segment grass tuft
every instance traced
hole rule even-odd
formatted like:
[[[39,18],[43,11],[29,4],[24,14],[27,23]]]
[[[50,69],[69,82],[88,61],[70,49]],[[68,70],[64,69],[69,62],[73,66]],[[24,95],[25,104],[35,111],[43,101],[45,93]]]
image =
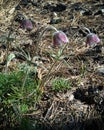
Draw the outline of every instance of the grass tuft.
[[[12,72],[8,74],[0,73],[0,111],[0,121],[2,124],[2,119],[5,119],[7,121],[6,123],[12,126],[16,124],[16,122],[20,123],[23,116],[25,113],[29,113],[35,110],[37,108],[34,108],[34,104],[38,103],[39,100],[41,96],[41,93],[39,89],[39,85],[38,82],[35,81],[35,79],[28,76],[26,82],[25,81],[25,85],[23,88],[22,85],[24,80],[25,74],[23,71],[18,71],[20,72]],[[30,109],[31,107],[31,111]]]
[[[71,83],[67,80],[63,78],[58,78],[60,77],[53,79],[52,84],[52,90],[56,91],[57,92],[67,90],[71,88]]]

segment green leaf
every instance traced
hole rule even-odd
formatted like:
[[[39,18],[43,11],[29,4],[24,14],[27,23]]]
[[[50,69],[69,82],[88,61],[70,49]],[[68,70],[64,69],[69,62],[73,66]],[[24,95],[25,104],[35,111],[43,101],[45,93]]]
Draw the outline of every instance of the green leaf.
[[[60,49],[58,52],[58,56],[59,58],[62,54],[62,51],[64,50]]]
[[[65,56],[60,56],[59,60],[60,59],[61,60],[65,58]]]
[[[57,57],[55,54],[51,54],[52,57],[55,58]]]
[[[0,90],[0,96],[2,94],[2,90]]]
[[[24,104],[21,104],[20,109],[21,112],[24,113],[28,111],[28,105]]]
[[[7,67],[11,61],[11,60],[15,58],[15,54],[13,53],[12,53],[8,56],[7,61]]]

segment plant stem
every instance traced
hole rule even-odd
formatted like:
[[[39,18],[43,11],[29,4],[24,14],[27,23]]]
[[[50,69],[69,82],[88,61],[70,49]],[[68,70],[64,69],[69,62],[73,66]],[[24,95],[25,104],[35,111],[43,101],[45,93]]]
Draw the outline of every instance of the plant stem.
[[[40,83],[40,88],[44,87],[46,84],[47,79],[49,76],[51,72],[51,71],[57,62],[57,61],[56,59],[50,68],[47,75],[46,76],[43,80],[41,84]]]
[[[29,67],[28,69],[25,76],[22,86],[22,93],[24,88],[24,87],[26,83],[27,78],[30,71]]]
[[[8,71],[8,66],[7,64],[8,60],[7,62],[8,58],[9,51],[10,45],[10,37],[13,31],[12,25],[13,26],[14,19],[13,18],[10,25],[10,29],[8,34],[6,43],[7,47],[6,54],[6,60],[5,73],[9,72]]]
[[[47,79],[48,79],[51,72],[51,71],[55,65],[56,65],[57,61],[59,61],[59,60],[55,60],[51,67],[50,68],[47,75],[46,76],[40,85],[40,88],[44,87],[46,84]],[[60,58],[63,53],[63,52],[67,46],[69,44],[64,45],[64,47],[62,49],[59,59],[60,59]]]
[[[12,29],[10,29],[9,33],[8,33],[6,45],[7,45],[6,54],[6,62],[5,71],[6,75],[8,71],[8,65],[7,64],[8,60],[7,62],[8,58],[9,50],[10,45],[10,41],[9,40],[12,33]]]
[[[37,42],[36,47],[35,53],[37,54],[39,49],[39,44],[42,38],[42,37],[46,31],[51,30],[55,30],[57,33],[58,31],[55,27],[51,25],[51,26],[46,27],[40,35]]]
[[[83,27],[83,29],[87,30],[89,34],[90,33],[92,32],[86,27]]]

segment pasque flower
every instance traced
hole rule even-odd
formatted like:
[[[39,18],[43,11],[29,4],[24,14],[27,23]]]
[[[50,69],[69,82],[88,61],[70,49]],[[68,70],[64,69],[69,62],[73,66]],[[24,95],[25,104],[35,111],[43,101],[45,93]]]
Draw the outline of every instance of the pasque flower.
[[[91,45],[99,43],[100,41],[99,37],[95,34],[93,33],[89,33],[86,38],[86,47],[87,45],[91,46]]]
[[[57,31],[53,33],[53,45],[56,46],[60,46],[65,43],[68,43],[69,41],[68,37],[66,35],[63,31]]]
[[[99,37],[94,33],[91,32],[88,28],[84,27],[82,29],[86,30],[88,33],[86,39],[86,47],[87,45],[92,46],[99,43],[100,41]]]
[[[21,22],[20,27],[29,31],[31,31],[33,29],[33,25],[31,21],[32,20],[27,19],[23,19]]]

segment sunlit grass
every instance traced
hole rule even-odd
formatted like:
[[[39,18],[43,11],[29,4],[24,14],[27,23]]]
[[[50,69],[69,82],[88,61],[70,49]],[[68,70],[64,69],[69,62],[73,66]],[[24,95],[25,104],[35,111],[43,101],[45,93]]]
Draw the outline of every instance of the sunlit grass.
[[[60,77],[53,79],[52,82],[52,90],[56,91],[57,92],[67,90],[71,88],[71,83],[67,80],[63,78],[58,78]]]
[[[12,125],[16,123],[17,119],[21,120],[21,119],[25,113],[29,113],[31,107],[31,111],[35,111],[34,104],[38,103],[39,100],[41,96],[41,93],[39,89],[39,85],[34,78],[28,76],[26,82],[25,81],[25,85],[23,88],[22,85],[24,80],[25,74],[23,71],[18,71],[20,72],[12,72],[8,74],[6,74],[0,73],[0,99],[1,103],[0,108],[0,114],[1,120],[4,116],[7,121],[7,123],[10,119]]]

